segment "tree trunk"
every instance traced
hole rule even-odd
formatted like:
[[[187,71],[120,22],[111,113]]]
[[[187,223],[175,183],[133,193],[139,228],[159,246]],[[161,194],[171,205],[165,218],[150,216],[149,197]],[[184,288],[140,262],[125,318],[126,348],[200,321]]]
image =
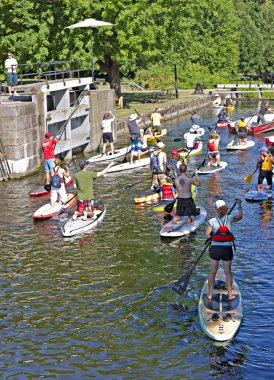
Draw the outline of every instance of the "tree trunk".
[[[120,72],[118,63],[117,62],[112,60],[112,59],[109,55],[105,55],[105,62],[100,61],[98,62],[101,70],[107,72],[110,82],[110,87],[115,90],[115,93],[118,98],[121,94],[121,93]]]

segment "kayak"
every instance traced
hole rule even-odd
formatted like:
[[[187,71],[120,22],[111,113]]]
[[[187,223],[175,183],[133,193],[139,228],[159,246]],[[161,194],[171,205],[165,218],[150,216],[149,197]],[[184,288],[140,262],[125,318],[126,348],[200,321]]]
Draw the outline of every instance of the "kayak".
[[[167,133],[167,129],[162,129],[161,133],[158,134],[154,136],[155,135],[148,135],[147,139],[147,143],[152,144],[157,144],[158,140],[162,138],[161,137],[165,136]]]
[[[134,160],[132,164],[129,162],[124,163],[117,165],[112,166],[108,171],[107,174],[109,173],[120,172],[120,171],[136,169],[144,166],[148,166],[150,163],[150,157],[146,157],[148,158],[142,158],[139,162],[138,160]]]
[[[181,158],[183,158],[187,156],[190,156],[199,154],[202,150],[203,145],[202,141],[199,141],[198,143],[198,147],[195,149],[189,150],[191,149],[184,148],[180,148],[179,150],[179,154]]]
[[[198,133],[195,133],[198,137],[199,135],[200,137],[204,135],[205,131],[205,129],[201,127],[197,128],[195,131]],[[184,134],[184,138],[186,141],[189,135],[193,135],[194,133],[192,133],[190,131]]]
[[[50,194],[50,191],[45,190],[44,186],[40,186],[38,189],[30,193],[29,194],[29,195],[34,197],[46,195]],[[70,185],[73,181],[73,177],[68,176],[70,177],[66,178],[65,185],[66,186]]]
[[[153,203],[154,201],[158,201],[160,198],[160,194],[158,193],[155,193],[145,196],[137,198],[136,196],[135,200],[135,204],[146,203]]]
[[[99,206],[98,208],[94,210],[94,215],[92,218],[88,218],[87,221],[83,220],[83,216],[77,218],[75,221],[71,218],[67,220],[61,228],[62,233],[64,237],[69,237],[73,236],[89,231],[94,228],[98,226],[102,221],[105,215],[106,211],[106,209],[104,205],[100,202],[99,201]]]
[[[177,237],[181,237],[189,234],[195,232],[198,227],[205,221],[207,214],[207,212],[205,208],[201,206],[196,206],[199,211],[199,215],[197,215],[195,221],[191,222],[193,223],[185,224],[185,223],[188,218],[187,216],[183,217],[182,218],[178,223],[174,224],[172,220],[164,225],[160,231],[160,236],[163,237],[173,238]]]
[[[250,140],[245,144],[234,144],[234,140],[227,145],[227,150],[246,150],[250,148],[255,145],[255,142]]]
[[[198,174],[203,175],[207,174],[211,174],[217,172],[226,168],[228,164],[227,162],[222,161],[221,160],[219,168],[215,162],[212,166],[210,166],[207,165],[198,170]]]
[[[254,190],[249,190],[245,195],[245,199],[250,202],[258,202],[270,199],[272,198],[272,191],[259,191],[261,192]]]
[[[152,208],[153,211],[158,212],[163,212],[166,205],[174,201],[174,199],[164,199],[162,200],[161,200],[160,204],[157,205]],[[195,199],[198,191],[196,186],[195,185],[191,185],[192,198]],[[177,209],[176,208],[176,202],[173,207],[173,210]]]
[[[77,197],[75,194],[69,193],[68,196],[68,203],[64,204],[59,204],[61,203],[57,202],[53,205],[49,203],[46,204],[41,207],[32,215],[34,219],[44,219],[53,217],[56,214],[60,214],[66,210],[70,208],[76,203]]]
[[[115,150],[113,155],[111,152],[108,152],[104,155],[100,154],[92,157],[87,160],[88,161],[92,163],[102,162],[105,161],[109,160],[113,160],[122,156],[124,156],[128,153],[130,152],[131,148],[130,146]]]
[[[240,327],[243,317],[242,297],[237,284],[233,278],[233,289],[232,293],[235,297],[235,299],[229,302],[227,292],[225,282],[225,274],[222,268],[217,271],[215,279],[215,283],[212,300],[208,300],[208,279],[205,283],[201,292],[198,307],[198,313],[201,327],[205,334],[212,339],[218,341],[226,341],[234,337]]]

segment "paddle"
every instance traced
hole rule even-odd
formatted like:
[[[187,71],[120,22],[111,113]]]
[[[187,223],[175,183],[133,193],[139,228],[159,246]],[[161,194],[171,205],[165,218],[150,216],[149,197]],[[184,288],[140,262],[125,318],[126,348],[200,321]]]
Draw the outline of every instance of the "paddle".
[[[178,281],[174,282],[172,285],[172,290],[173,290],[179,295],[183,295],[189,283],[191,276],[191,275],[199,261],[209,246],[211,242],[211,238],[208,238],[205,243],[206,245],[196,260],[194,264],[187,273],[180,277]],[[232,212],[236,205],[238,200],[236,199],[233,205],[229,211],[227,215],[228,215]],[[184,284],[181,286],[182,282]]]
[[[129,140],[127,148],[123,161],[120,162],[122,163],[126,163],[127,162],[127,158],[126,157],[129,152],[130,145],[131,139],[130,137]]]
[[[63,213],[66,209],[66,208],[65,206],[70,202],[76,197],[77,197],[78,193],[75,193],[77,194],[73,194],[75,195],[69,199],[64,203],[62,208],[60,210],[57,215],[58,216]]]
[[[237,136],[229,143],[228,143],[227,147],[229,147],[233,146],[233,145],[235,141],[238,137]]]
[[[148,178],[152,178],[152,177],[151,173],[149,176],[147,176],[141,180],[131,184],[123,188],[127,190],[136,185],[143,182],[144,180]]]
[[[244,178],[244,181],[249,184],[250,184],[252,180],[254,175],[258,169],[257,167],[253,172]]]
[[[99,155],[100,151],[100,147],[102,140],[103,136],[102,135],[99,143],[97,147],[96,148],[96,153],[98,153]]]
[[[144,132],[151,126],[151,122],[148,126],[146,123],[146,122],[141,114],[135,109],[136,114],[140,117],[144,124],[145,125]]]

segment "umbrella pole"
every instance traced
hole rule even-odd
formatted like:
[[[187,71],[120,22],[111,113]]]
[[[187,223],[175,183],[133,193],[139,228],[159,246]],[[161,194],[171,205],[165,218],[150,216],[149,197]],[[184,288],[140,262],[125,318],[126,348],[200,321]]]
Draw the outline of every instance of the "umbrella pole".
[[[92,32],[92,28],[90,28],[90,33],[91,43],[91,47],[92,63],[92,79],[93,81],[94,73],[94,62],[93,47],[93,39]]]

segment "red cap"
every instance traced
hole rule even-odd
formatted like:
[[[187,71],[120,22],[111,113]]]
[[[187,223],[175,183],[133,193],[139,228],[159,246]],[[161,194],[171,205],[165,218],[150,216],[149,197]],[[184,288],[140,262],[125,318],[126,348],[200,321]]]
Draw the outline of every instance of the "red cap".
[[[47,132],[46,134],[45,132],[45,137],[48,138],[52,137],[51,133]]]
[[[171,155],[174,156],[179,156],[179,152],[178,151],[174,149],[174,150],[171,151]]]

